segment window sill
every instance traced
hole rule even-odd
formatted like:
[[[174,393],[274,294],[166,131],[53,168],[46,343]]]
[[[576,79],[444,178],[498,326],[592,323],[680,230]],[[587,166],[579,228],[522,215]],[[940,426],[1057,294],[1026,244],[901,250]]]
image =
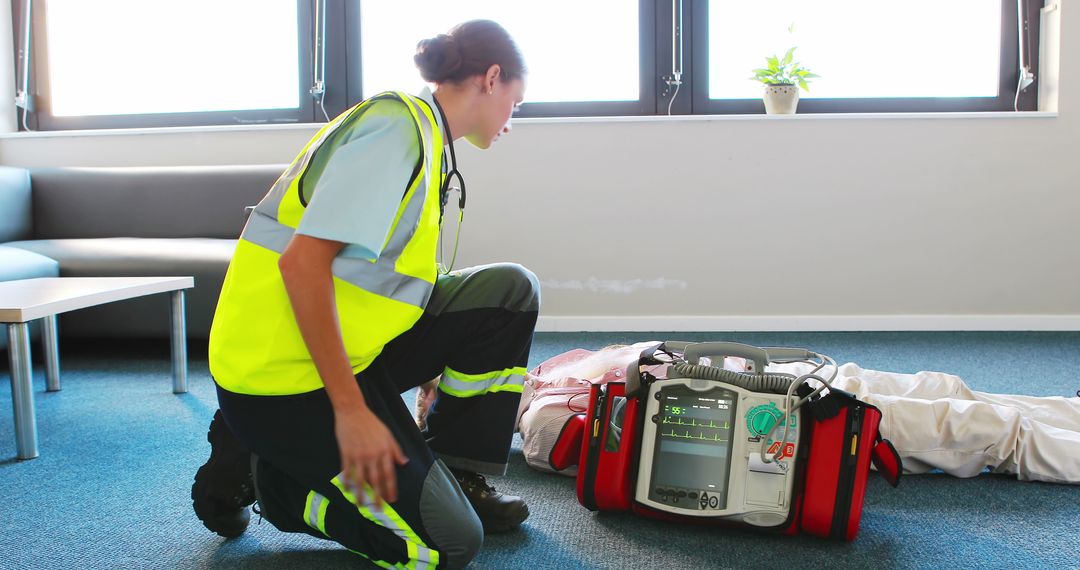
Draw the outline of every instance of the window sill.
[[[842,120],[945,120],[968,119],[1010,119],[1055,118],[1059,115],[1057,111],[1040,111],[1036,112],[951,112],[925,113],[809,113],[789,115],[746,114],[711,115],[663,115],[600,117],[550,117],[516,118],[512,121],[516,124],[594,123],[639,122],[699,122],[800,120],[815,121]]]
[[[513,119],[514,125],[545,124],[632,123],[680,122],[772,121],[891,120],[979,120],[998,119],[1011,120],[1058,117],[1058,111],[1041,111],[1037,112],[961,112],[926,113],[812,113],[788,115],[747,114],[717,115],[671,115],[576,117],[545,117],[517,118]],[[230,125],[112,129],[19,132],[0,133],[0,139],[27,139],[50,138],[128,136],[193,133],[240,132],[273,132],[312,131],[322,127],[325,123],[292,123],[288,124]]]

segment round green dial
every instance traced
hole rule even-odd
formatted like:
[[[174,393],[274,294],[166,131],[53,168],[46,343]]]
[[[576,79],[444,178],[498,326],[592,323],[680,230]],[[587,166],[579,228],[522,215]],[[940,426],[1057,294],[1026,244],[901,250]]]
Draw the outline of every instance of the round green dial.
[[[771,403],[756,406],[750,410],[746,415],[747,426],[751,437],[764,436],[770,432],[782,416],[782,412],[777,407],[775,403]]]

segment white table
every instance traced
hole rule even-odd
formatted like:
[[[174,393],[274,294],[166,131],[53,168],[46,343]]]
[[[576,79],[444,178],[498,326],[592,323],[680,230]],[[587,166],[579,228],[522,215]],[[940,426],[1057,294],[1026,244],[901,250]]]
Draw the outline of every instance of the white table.
[[[42,339],[45,352],[47,391],[51,392],[60,390],[56,315],[65,312],[158,293],[171,292],[171,348],[173,393],[185,393],[187,370],[184,290],[194,286],[194,277],[56,277],[0,282],[0,323],[7,324],[17,450],[19,459],[31,459],[39,456],[33,396],[28,322],[38,319],[43,321]]]

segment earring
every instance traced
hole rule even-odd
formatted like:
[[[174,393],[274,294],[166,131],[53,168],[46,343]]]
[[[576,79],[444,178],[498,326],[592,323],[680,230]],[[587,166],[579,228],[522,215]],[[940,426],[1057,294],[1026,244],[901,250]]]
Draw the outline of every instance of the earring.
[[[493,95],[493,90],[489,90],[488,93],[489,95]]]

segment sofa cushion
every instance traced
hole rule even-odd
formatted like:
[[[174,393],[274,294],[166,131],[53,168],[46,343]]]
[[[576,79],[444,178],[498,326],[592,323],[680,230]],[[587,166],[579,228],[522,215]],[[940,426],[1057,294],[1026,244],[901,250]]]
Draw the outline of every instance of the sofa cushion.
[[[19,248],[0,245],[0,281],[5,281],[45,277],[59,277],[59,263],[55,260],[35,252]]]
[[[195,287],[186,291],[186,317],[188,337],[208,338],[210,325],[227,268],[236,245],[236,239],[194,238],[156,239],[152,238],[97,238],[80,239],[34,240],[11,242],[5,245],[45,255],[58,261],[60,277],[122,276],[194,276]],[[167,338],[169,333],[169,295],[155,295],[67,313],[61,316],[60,329],[63,336],[82,337],[144,337]]]
[[[110,237],[185,238],[189,237],[238,238],[246,219],[244,208],[257,203],[267,192],[284,169],[281,165],[255,166],[145,167],[103,168],[52,168],[31,170],[33,197],[33,239],[97,238]]]
[[[2,166],[0,170],[0,213],[0,243],[13,240],[32,238],[31,184],[28,170],[22,168]]]

